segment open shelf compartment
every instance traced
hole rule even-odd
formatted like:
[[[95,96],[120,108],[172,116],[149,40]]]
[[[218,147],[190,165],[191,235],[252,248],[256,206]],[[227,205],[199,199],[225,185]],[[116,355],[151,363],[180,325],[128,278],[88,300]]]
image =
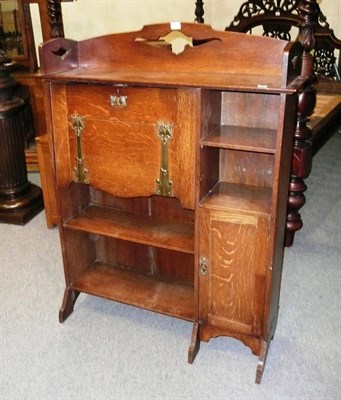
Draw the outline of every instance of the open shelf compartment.
[[[272,192],[271,188],[240,184],[219,181],[200,202],[200,207],[221,210],[230,210],[255,213],[269,215],[271,211],[271,200]]]
[[[192,321],[194,320],[194,288],[189,286],[181,285],[172,283],[162,282],[143,274],[134,272],[117,267],[108,266],[102,263],[93,263],[90,267],[79,276],[71,285],[74,290],[135,306],[168,315],[174,316],[181,319]]]
[[[272,129],[239,126],[225,125],[221,125],[215,129],[208,135],[200,140],[200,145],[205,146],[222,148],[246,151],[259,152],[274,154],[276,147],[276,130]]]
[[[129,212],[103,206],[90,205],[72,218],[64,223],[64,228],[97,234],[138,243],[187,253],[194,254],[194,224],[190,223],[177,222],[145,215],[136,215]]]

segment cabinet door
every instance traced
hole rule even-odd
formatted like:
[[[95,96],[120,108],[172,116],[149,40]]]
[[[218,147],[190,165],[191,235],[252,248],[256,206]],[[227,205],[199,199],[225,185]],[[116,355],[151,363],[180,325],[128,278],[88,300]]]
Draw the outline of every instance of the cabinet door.
[[[202,322],[238,333],[252,335],[261,335],[264,309],[267,243],[268,239],[268,217],[264,216],[241,214],[234,212],[222,212],[214,210],[199,209],[199,317]]]
[[[180,89],[121,87],[102,85],[68,84],[65,89],[65,98],[60,100],[55,96],[55,145],[59,159],[64,159],[63,164],[68,166],[68,174],[63,185],[68,185],[71,180],[89,184],[112,195],[122,197],[148,197],[155,194],[179,198],[184,208],[194,209],[194,186],[187,183],[195,181],[195,147],[197,131],[197,122],[195,110],[198,105],[197,91]],[[68,137],[65,138],[65,127],[59,124],[60,113],[59,104],[63,107],[66,102],[66,118],[69,122]]]

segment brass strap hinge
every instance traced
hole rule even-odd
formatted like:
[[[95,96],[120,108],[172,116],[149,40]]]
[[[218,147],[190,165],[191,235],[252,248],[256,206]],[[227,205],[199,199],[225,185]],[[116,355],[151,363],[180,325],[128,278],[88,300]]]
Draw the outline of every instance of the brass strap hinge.
[[[169,178],[169,151],[168,144],[169,140],[173,137],[172,126],[171,124],[162,122],[157,122],[157,134],[161,141],[161,158],[160,175],[158,179],[156,179],[156,193],[159,195],[173,197],[172,186],[172,182]]]
[[[76,136],[76,166],[74,167],[75,175],[75,179],[74,177],[75,182],[88,184],[89,183],[87,174],[88,172],[84,165],[84,158],[82,149],[81,134],[84,129],[84,116],[76,114],[71,114],[70,119],[72,124],[72,128]]]

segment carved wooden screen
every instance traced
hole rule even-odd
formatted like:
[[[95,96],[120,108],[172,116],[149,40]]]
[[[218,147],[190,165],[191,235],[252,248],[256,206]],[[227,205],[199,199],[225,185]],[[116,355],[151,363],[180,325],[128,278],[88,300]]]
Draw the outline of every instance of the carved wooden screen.
[[[262,35],[285,40],[295,40],[297,32],[293,27],[297,28],[302,31],[307,24],[307,20],[311,21],[310,9],[314,9],[313,21],[314,37],[314,70],[317,75],[336,79],[340,79],[340,64],[337,68],[337,63],[335,53],[335,49],[341,50],[341,41],[335,37],[333,30],[330,27],[316,0],[250,0],[243,3],[230,25],[225,28],[225,30],[250,33],[256,28],[262,27]],[[204,12],[203,1],[197,1],[195,12],[197,22],[204,22]]]
[[[314,35],[314,71],[317,75],[336,79],[340,79],[340,71],[337,66],[335,51],[337,49],[341,49],[341,41],[336,38],[319,6],[315,0],[250,0],[243,3],[233,20],[226,30],[252,33],[252,29],[259,26],[262,26],[264,36],[268,36],[285,40],[295,40],[296,38],[292,37],[293,27],[301,29],[304,25],[307,18],[312,17],[307,15],[307,10],[313,8],[317,11],[313,25]]]

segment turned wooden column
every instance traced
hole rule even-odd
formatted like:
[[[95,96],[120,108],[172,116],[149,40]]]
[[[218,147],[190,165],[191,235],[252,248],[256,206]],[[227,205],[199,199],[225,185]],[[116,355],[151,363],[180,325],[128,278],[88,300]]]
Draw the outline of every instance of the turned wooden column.
[[[46,0],[47,8],[49,17],[50,27],[50,38],[53,38],[64,37],[63,21],[62,17],[61,2],[63,0]]]
[[[314,47],[315,43],[314,36],[314,30],[318,17],[318,6],[315,0],[302,0],[299,7],[300,16],[302,17],[302,23],[300,29],[300,41],[303,47],[302,64],[302,70],[301,75],[309,78],[308,83],[304,90],[300,95],[298,100],[297,121],[294,139],[293,157],[290,184],[286,227],[285,246],[289,247],[293,244],[296,231],[302,228],[303,224],[299,210],[302,208],[306,201],[304,193],[307,187],[303,179],[307,178],[311,171],[312,157],[311,130],[307,124],[309,120],[309,116],[313,113],[316,101],[316,91],[314,84],[317,79],[313,70],[313,58],[311,51]]]
[[[195,10],[195,14],[196,18],[195,17],[195,22],[202,23],[204,23],[204,2],[201,0],[197,0],[195,4],[196,6]]]
[[[25,104],[23,100],[13,95],[13,91],[17,84],[15,80],[10,75],[13,65],[7,58],[1,56],[0,65],[0,222],[19,224],[24,224],[44,208],[43,204],[42,191],[38,186],[32,184],[28,181],[25,157],[23,130],[23,115],[22,111]]]

